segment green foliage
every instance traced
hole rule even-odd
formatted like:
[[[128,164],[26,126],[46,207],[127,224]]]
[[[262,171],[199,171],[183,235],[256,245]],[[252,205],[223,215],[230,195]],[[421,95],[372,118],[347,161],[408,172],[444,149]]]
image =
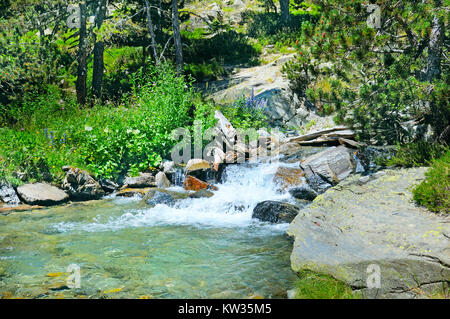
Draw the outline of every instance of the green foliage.
[[[208,36],[204,33],[199,31],[194,32],[191,34],[187,32],[183,32],[184,37],[183,42],[187,45],[184,49],[184,57],[186,62],[198,64],[203,63],[210,63],[210,61],[214,61],[219,64],[228,63],[248,63],[252,64],[260,52],[253,46],[249,43],[246,36],[233,30],[227,30],[216,33],[212,36]]]
[[[348,286],[330,276],[316,273],[309,271],[303,271],[300,278],[296,284],[296,293],[295,298],[300,299],[353,299],[359,297],[352,293],[352,289]]]
[[[432,161],[443,156],[448,150],[448,147],[439,144],[428,142],[422,141],[405,144],[398,144],[396,148],[395,155],[391,158],[381,162],[385,166],[419,167],[431,165]]]
[[[430,170],[425,175],[426,179],[413,190],[413,199],[419,204],[427,207],[430,211],[450,214],[450,151],[448,148],[447,151],[441,158],[433,160]]]
[[[301,26],[304,21],[314,21],[316,18],[312,15],[307,14],[303,15],[292,15],[290,20],[289,25],[284,25],[281,20],[279,14],[274,12],[261,13],[261,12],[246,11],[244,14],[245,20],[248,21],[248,28],[247,32],[249,36],[257,39],[264,44],[274,44],[279,47],[284,46],[292,46],[300,36]]]
[[[260,107],[260,102],[255,101],[254,97],[248,98],[242,97],[238,99],[231,105],[220,106],[220,110],[223,114],[231,123],[235,128],[243,129],[247,129],[251,128],[258,129],[266,126],[267,117],[265,114],[263,107]]]
[[[362,140],[376,141],[380,144],[405,143],[416,137],[405,123],[411,120],[416,120],[425,126],[430,125],[437,137],[449,124],[450,114],[450,104],[448,98],[448,69],[447,46],[442,45],[441,75],[430,80],[426,79],[427,65],[430,52],[430,39],[432,31],[433,19],[437,17],[444,33],[448,38],[448,17],[436,1],[400,1],[401,5],[388,1],[370,1],[380,6],[382,28],[378,29],[367,23],[368,15],[366,1],[360,0],[336,0],[331,1],[313,0],[307,2],[320,7],[321,16],[315,25],[309,21],[303,22],[297,46],[298,55],[296,61],[289,62],[283,70],[291,82],[293,88],[314,102],[319,111],[326,113],[335,110],[340,122],[353,126]],[[329,87],[322,87],[322,83],[328,83]]]
[[[86,169],[96,176],[114,178],[127,173],[134,174],[151,169],[159,165],[163,157],[167,155],[174,143],[170,136],[171,131],[179,127],[190,127],[192,120],[191,116],[196,112],[200,113],[204,105],[195,110],[194,103],[196,96],[184,79],[176,76],[175,71],[168,64],[158,68],[150,67],[145,70],[141,70],[131,77],[132,93],[126,99],[126,104],[118,108],[111,105],[96,106],[82,110],[72,101],[66,98],[62,101],[58,90],[49,89],[45,95],[24,97],[25,103],[20,113],[14,113],[14,117],[18,119],[18,124],[14,127],[3,127],[0,139],[0,164],[10,178],[13,172],[24,172],[31,180],[60,180],[62,176],[61,166],[71,165]]]
[[[198,81],[210,81],[217,80],[218,77],[223,76],[227,74],[223,66],[219,65],[216,61],[212,60],[212,61],[208,63],[204,62],[197,64],[193,63],[185,65],[185,73],[191,76]]]

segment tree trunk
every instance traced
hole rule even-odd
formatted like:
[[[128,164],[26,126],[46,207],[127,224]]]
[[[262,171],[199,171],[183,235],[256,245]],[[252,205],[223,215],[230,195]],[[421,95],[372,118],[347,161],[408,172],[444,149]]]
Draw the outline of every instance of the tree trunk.
[[[172,0],[172,20],[174,37],[175,49],[176,60],[177,70],[177,75],[179,76],[183,74],[184,65],[183,64],[183,58],[182,47],[180,31],[179,22],[179,18],[177,0]]]
[[[441,65],[442,51],[444,32],[443,24],[438,17],[436,13],[432,22],[432,26],[429,43],[428,52],[428,57],[425,77],[426,81],[431,81],[436,78],[440,78],[441,69]],[[436,11],[440,6],[440,1],[436,1]]]
[[[280,0],[280,6],[281,16],[282,22],[287,25],[290,19],[289,4],[289,2],[291,1],[287,0]]]
[[[77,56],[78,65],[77,69],[76,92],[77,98],[77,102],[83,106],[86,102],[86,86],[87,74],[86,53],[87,49],[86,36],[86,22],[87,18],[86,13],[86,6],[84,2],[79,3],[80,13],[80,21],[79,40],[79,44]]]
[[[156,39],[153,26],[150,8],[148,0],[145,0],[145,4],[146,8],[147,16],[148,27],[150,32],[151,38],[151,44],[155,61],[156,65],[159,65],[160,61],[158,56],[156,43]]]
[[[101,40],[99,41],[95,40],[94,50],[93,69],[92,88],[92,92],[93,98],[100,99],[102,94],[103,75],[104,67],[104,42]],[[96,28],[100,29],[103,23],[106,13],[106,0],[99,0],[95,20]]]

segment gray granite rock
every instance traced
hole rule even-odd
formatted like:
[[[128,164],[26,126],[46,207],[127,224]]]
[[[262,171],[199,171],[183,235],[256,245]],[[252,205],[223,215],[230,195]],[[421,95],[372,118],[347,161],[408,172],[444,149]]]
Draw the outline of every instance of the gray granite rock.
[[[291,264],[294,271],[310,270],[331,275],[357,289],[370,298],[381,297],[390,298],[394,296],[405,297],[417,295],[412,289],[428,289],[430,283],[447,284],[450,280],[450,221],[449,216],[438,216],[414,204],[411,200],[411,186],[424,179],[425,168],[410,168],[412,169],[385,170],[383,174],[377,174],[361,183],[361,175],[354,175],[317,197],[309,207],[301,211],[290,225],[287,231],[295,240],[291,258]],[[370,284],[377,267],[380,271],[380,285],[378,289]]]

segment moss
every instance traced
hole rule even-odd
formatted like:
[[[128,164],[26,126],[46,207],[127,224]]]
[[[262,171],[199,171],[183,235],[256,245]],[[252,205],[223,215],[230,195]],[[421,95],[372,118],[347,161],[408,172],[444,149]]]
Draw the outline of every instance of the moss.
[[[350,299],[359,298],[360,296],[352,291],[351,287],[340,281],[328,275],[325,275],[309,271],[302,271],[300,279],[296,283],[296,290],[295,299]]]

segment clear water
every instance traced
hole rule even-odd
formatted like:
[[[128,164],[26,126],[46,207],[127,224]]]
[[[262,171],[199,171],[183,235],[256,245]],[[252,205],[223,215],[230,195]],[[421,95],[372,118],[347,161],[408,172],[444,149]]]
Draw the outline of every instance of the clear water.
[[[99,201],[94,201],[29,212],[14,213],[7,216],[0,216],[0,296],[6,297],[45,298],[244,298],[254,296],[269,298],[284,298],[297,278],[290,268],[291,240],[284,234],[288,224],[270,225],[250,218],[253,208],[260,201],[271,199],[287,199],[290,195],[278,192],[272,180],[279,163],[267,163],[248,166],[229,166],[226,171],[227,178],[212,198],[182,200],[172,208],[162,205],[150,208],[138,198],[120,199],[113,196]],[[67,268],[71,263],[80,266],[80,288],[68,288],[66,282],[68,275]]]

